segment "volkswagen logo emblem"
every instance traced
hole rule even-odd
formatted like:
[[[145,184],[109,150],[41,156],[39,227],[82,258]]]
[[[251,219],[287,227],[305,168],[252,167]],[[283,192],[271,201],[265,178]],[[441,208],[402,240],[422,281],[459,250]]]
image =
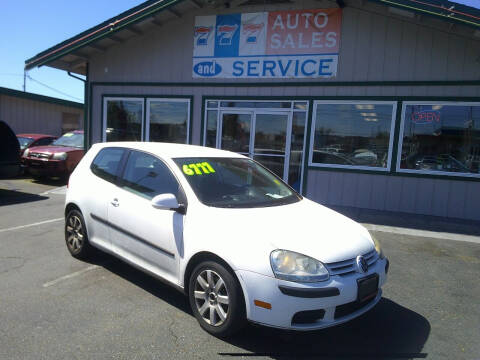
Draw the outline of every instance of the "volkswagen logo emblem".
[[[356,257],[356,263],[357,271],[360,273],[366,273],[368,270],[368,264],[364,257],[360,255]]]

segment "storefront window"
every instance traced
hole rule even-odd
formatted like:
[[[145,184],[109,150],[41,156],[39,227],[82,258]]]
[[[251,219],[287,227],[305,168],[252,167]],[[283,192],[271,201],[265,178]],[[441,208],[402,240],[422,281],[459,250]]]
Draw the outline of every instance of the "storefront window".
[[[147,104],[147,132],[146,141],[177,143],[188,143],[188,126],[190,114],[190,100],[186,99],[148,99]]]
[[[451,103],[437,104],[405,103],[403,108],[401,141],[399,154],[401,154],[399,167],[400,171],[408,172],[451,173],[480,174],[480,104],[455,104]]]
[[[332,102],[315,101],[312,138],[313,150],[310,155],[310,163],[314,166],[355,167],[370,169],[387,170],[390,166],[392,137],[396,106],[395,102],[356,102],[344,101]]]
[[[116,99],[109,98],[105,99],[104,112],[104,141],[141,141],[142,137],[143,104],[143,99]]]

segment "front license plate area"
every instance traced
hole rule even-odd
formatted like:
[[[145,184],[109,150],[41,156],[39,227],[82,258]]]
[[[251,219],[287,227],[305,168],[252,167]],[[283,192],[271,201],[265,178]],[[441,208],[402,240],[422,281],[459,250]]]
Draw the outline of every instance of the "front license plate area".
[[[360,302],[364,302],[369,300],[376,296],[378,292],[379,274],[373,274],[366,277],[357,280],[358,292],[357,300]]]

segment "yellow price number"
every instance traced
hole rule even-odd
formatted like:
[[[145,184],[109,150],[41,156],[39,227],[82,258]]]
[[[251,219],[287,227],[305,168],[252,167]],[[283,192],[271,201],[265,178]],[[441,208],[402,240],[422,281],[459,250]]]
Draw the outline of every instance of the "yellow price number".
[[[211,165],[207,162],[203,162],[201,163],[183,164],[182,169],[184,173],[185,174],[189,176],[206,174],[215,173],[215,171]]]

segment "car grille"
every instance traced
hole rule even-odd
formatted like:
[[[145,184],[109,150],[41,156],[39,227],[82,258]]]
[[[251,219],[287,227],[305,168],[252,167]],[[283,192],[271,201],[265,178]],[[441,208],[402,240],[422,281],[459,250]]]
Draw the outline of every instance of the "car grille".
[[[331,275],[335,275],[344,276],[356,272],[356,258],[352,258],[344,261],[329,263],[325,264],[330,274]],[[379,258],[379,256],[375,249],[363,255],[363,256],[367,262],[369,267],[375,264]]]
[[[34,158],[42,158],[42,159],[44,158],[48,159],[50,156],[50,154],[42,153],[29,153],[29,157]]]

